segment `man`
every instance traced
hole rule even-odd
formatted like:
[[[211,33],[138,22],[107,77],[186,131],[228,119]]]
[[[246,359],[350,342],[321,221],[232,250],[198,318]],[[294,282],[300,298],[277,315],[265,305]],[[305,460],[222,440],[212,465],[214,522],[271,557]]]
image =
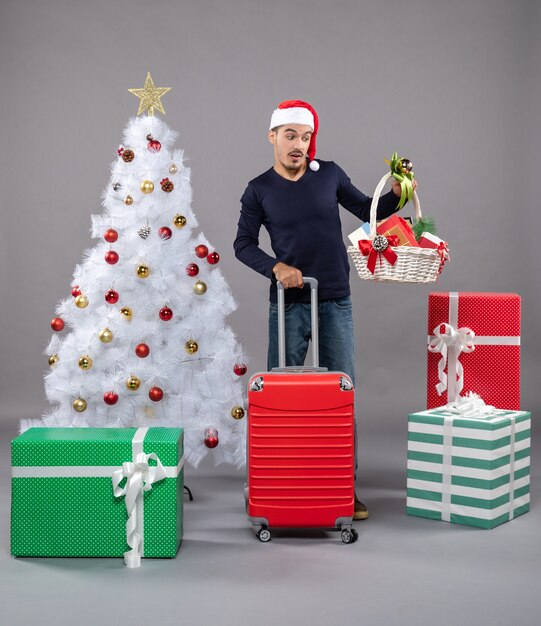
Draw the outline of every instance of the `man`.
[[[310,337],[310,293],[303,286],[303,275],[317,278],[319,285],[319,343],[320,365],[332,371],[345,371],[355,384],[354,336],[349,283],[349,264],[342,234],[338,205],[342,206],[365,222],[370,220],[371,199],[356,188],[342,169],[332,161],[315,160],[318,115],[306,101],[283,101],[272,114],[268,138],[274,149],[274,166],[249,183],[241,199],[241,213],[234,247],[237,258],[256,271],[271,279],[269,323],[268,370],[278,366],[277,311],[276,281],[280,281],[286,290],[286,365],[303,365]],[[394,180],[392,191],[381,197],[378,206],[378,219],[382,219],[396,212],[401,185]],[[262,225],[268,230],[275,258],[259,248],[259,232]],[[367,519],[368,511],[356,496],[354,519]]]

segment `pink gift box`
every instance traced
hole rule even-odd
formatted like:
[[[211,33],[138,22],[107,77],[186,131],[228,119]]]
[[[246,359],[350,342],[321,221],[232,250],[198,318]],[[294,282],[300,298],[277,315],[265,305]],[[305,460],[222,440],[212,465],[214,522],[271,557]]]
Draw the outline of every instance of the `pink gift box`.
[[[427,406],[428,410],[457,400],[459,396],[471,391],[479,394],[486,404],[507,410],[520,410],[520,318],[521,300],[519,295],[508,293],[449,292],[429,294],[428,311]]]

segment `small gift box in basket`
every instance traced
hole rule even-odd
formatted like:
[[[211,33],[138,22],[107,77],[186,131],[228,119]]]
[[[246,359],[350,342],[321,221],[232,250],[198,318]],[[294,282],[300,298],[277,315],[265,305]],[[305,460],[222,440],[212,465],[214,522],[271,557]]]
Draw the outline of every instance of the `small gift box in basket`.
[[[426,283],[435,281],[442,270],[444,263],[449,257],[447,243],[428,233],[422,233],[422,245],[416,241],[404,220],[395,215],[384,222],[381,226],[377,224],[377,208],[380,196],[388,180],[394,178],[400,181],[403,188],[403,192],[399,206],[403,205],[406,196],[413,200],[416,223],[421,224],[422,213],[418,196],[412,186],[413,172],[411,172],[411,163],[406,159],[399,159],[395,152],[391,161],[391,171],[382,178],[376,188],[371,205],[369,235],[360,229],[348,237],[353,245],[348,247],[348,252],[351,256],[360,278],[367,280],[412,283]],[[385,225],[391,220],[396,223],[386,229]]]

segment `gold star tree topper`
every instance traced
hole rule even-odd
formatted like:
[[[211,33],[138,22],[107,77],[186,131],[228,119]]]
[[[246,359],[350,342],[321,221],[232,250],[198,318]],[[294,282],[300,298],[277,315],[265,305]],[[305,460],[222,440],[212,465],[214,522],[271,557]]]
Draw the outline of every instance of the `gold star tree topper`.
[[[170,88],[162,88],[156,87],[149,71],[145,81],[144,88],[134,89],[127,89],[129,91],[140,99],[137,115],[140,115],[146,111],[148,111],[148,115],[153,116],[154,114],[154,109],[156,109],[164,115],[165,111],[161,102],[161,97],[172,89]]]

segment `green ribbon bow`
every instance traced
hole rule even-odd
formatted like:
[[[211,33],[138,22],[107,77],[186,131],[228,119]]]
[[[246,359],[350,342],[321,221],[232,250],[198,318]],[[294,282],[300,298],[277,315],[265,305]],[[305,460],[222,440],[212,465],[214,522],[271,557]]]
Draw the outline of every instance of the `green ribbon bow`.
[[[385,162],[390,165],[391,175],[401,184],[401,194],[397,209],[399,210],[405,205],[406,201],[410,201],[413,197],[413,185],[414,173],[411,169],[412,165],[408,159],[398,157],[398,153],[394,152],[390,161],[386,160]]]

